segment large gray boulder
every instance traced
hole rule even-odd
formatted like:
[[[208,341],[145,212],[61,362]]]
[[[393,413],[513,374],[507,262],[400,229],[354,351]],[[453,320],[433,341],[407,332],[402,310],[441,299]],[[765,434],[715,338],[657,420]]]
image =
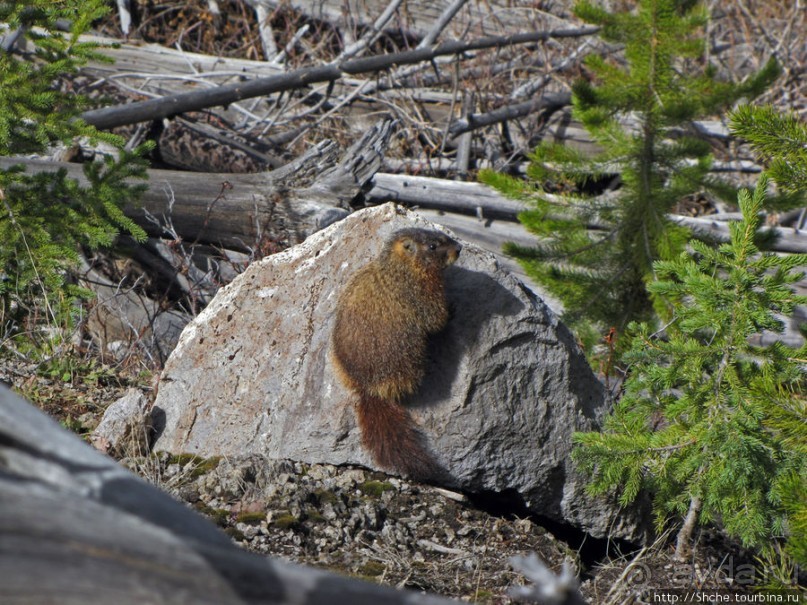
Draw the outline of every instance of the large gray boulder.
[[[203,455],[241,456],[253,453],[314,463],[356,464],[374,468],[373,461],[361,447],[353,409],[354,397],[337,379],[328,352],[336,302],[344,284],[357,269],[377,255],[390,233],[411,226],[440,229],[413,213],[389,204],[359,212],[307,239],[303,244],[255,263],[216,296],[209,306],[186,328],[165,367],[154,409],[160,434],[154,449]],[[613,535],[636,540],[643,531],[608,503],[584,496],[584,479],[575,473],[570,458],[572,432],[594,428],[606,405],[606,395],[569,332],[545,304],[514,277],[501,269],[491,254],[465,243],[458,262],[446,271],[447,292],[452,315],[446,330],[434,339],[426,379],[410,405],[411,412],[426,434],[432,449],[463,489],[473,493],[505,495],[536,513],[579,527],[596,536]]]

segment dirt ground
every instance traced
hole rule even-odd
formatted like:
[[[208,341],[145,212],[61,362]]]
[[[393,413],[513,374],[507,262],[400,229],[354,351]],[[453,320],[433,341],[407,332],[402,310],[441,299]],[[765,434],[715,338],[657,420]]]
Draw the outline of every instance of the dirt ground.
[[[236,543],[250,551],[396,587],[426,591],[477,603],[504,604],[514,602],[508,595],[509,588],[527,583],[523,575],[512,568],[511,558],[535,553],[558,574],[565,564],[578,575],[581,592],[592,605],[653,602],[654,594],[666,594],[669,590],[703,591],[727,590],[753,596],[757,587],[774,584],[776,579],[761,577],[754,556],[713,529],[702,529],[690,559],[684,562],[673,560],[674,540],[667,533],[645,546],[597,540],[548,520],[498,508],[489,502],[471,500],[465,495],[407,481],[365,469],[269,460],[255,456],[237,460],[159,453],[121,457],[121,464],[181,500],[219,526]],[[107,405],[133,386],[149,392],[151,380],[148,376],[76,358],[71,376],[66,372],[56,376],[43,365],[6,363],[0,373],[0,378],[62,422],[64,426],[87,439],[100,420]]]

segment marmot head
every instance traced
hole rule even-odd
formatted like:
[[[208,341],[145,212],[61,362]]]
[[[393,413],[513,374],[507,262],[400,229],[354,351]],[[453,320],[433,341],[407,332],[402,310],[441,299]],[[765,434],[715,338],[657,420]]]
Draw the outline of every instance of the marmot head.
[[[388,256],[394,255],[420,270],[429,270],[442,269],[454,263],[457,259],[462,248],[460,244],[441,232],[414,228],[408,228],[393,233],[385,247],[385,251]]]

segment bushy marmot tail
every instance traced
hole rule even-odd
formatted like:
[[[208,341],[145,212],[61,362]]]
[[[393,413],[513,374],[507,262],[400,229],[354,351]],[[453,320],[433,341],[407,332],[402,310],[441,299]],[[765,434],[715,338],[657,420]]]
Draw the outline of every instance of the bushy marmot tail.
[[[450,476],[448,472],[434,457],[428,449],[425,438],[415,424],[409,413],[401,404],[372,395],[360,394],[357,409],[358,422],[361,432],[363,446],[369,451],[380,466],[397,471],[417,481],[430,482],[445,482]]]

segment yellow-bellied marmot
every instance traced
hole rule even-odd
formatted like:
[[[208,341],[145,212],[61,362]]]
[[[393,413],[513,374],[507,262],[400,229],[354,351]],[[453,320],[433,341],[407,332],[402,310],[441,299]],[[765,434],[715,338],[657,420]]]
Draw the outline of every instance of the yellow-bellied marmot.
[[[449,319],[443,271],[458,258],[462,246],[440,232],[412,228],[394,232],[378,258],[359,270],[348,283],[338,301],[336,319],[332,337],[332,357],[342,382],[359,396],[356,409],[363,444],[379,465],[418,480],[446,479],[447,473],[427,448],[425,440],[407,411],[401,404],[402,399],[416,390],[423,378],[428,336],[441,330]]]

